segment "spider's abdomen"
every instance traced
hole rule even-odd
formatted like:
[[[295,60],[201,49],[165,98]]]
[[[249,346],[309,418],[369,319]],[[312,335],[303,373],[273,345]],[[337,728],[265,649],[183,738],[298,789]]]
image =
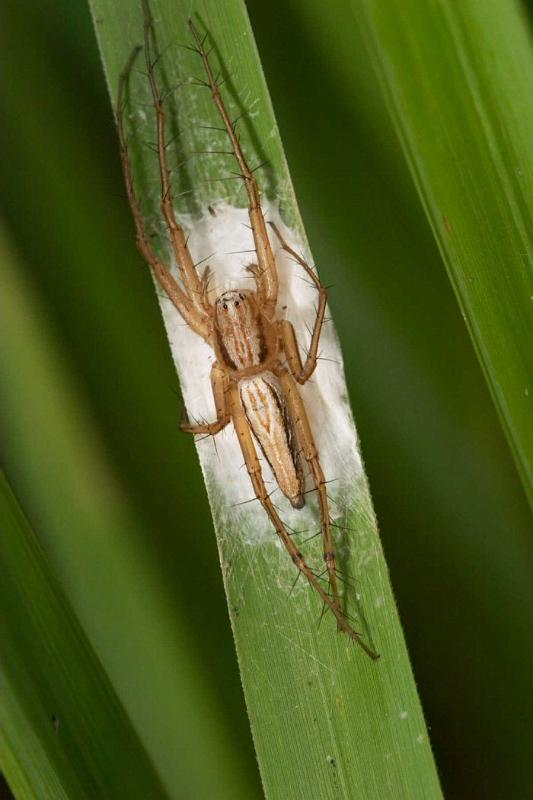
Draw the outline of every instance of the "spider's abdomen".
[[[260,312],[255,299],[254,293],[243,290],[226,292],[215,302],[215,327],[218,355],[220,360],[232,370],[239,370],[262,365],[270,355],[271,345],[271,337],[266,329],[265,321]]]
[[[274,474],[279,487],[295,508],[300,508],[304,505],[303,478],[296,440],[285,406],[284,396],[278,381],[272,373],[266,371],[260,375],[240,381],[239,388],[241,401],[251,429]]]

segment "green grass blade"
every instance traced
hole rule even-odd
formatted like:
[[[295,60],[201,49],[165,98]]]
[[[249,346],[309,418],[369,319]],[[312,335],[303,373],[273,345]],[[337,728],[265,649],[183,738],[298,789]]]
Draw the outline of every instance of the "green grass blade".
[[[533,201],[533,105],[528,101],[533,81],[533,55],[525,19],[518,3],[482,2],[475,0],[457,3],[428,3],[421,0],[383,2],[367,0],[362,4],[353,4],[354,12],[367,26],[367,37],[409,165],[436,238],[530,500],[533,496],[533,386],[532,241]]]
[[[46,559],[4,476],[0,472],[0,625],[3,653],[0,669],[0,763],[17,797],[56,800],[63,798],[101,798],[125,796],[133,798],[163,798],[167,796],[119,701],[70,609]]]
[[[328,618],[317,631],[318,605],[304,588],[287,597],[293,575],[285,555],[277,549],[272,532],[258,547],[245,542],[220,498],[220,488],[210,481],[212,504],[246,698],[266,794],[269,798],[340,797],[440,797],[440,791],[425,727],[378,539],[365,479],[359,481],[357,501],[346,511],[347,526],[356,530],[348,561],[362,599],[366,628],[382,654],[381,662],[371,663],[351,643],[336,635]],[[168,87],[199,72],[199,64],[195,55],[174,45],[187,42],[187,17],[192,11],[207,28],[216,44],[216,56],[231,73],[230,92],[233,101],[242,90],[254,105],[253,121],[242,128],[243,143],[257,163],[267,157],[270,168],[261,179],[264,196],[279,199],[285,220],[298,225],[298,215],[272,111],[242,3],[198,3],[192,8],[162,0],[151,3],[159,46],[165,53],[162,63],[163,79]],[[112,97],[115,101],[119,75],[133,47],[142,40],[141,10],[128,3],[94,0],[92,8]],[[179,211],[195,212],[223,198],[235,201],[235,189],[214,184],[229,168],[218,158],[196,158],[187,163],[185,188],[193,188],[193,198],[179,201]],[[205,149],[206,139],[197,122],[218,124],[209,96],[197,92],[188,105],[177,96],[173,119],[180,155]],[[158,220],[157,164],[152,152],[137,142],[130,145],[137,178],[142,187],[143,205],[150,222]],[[143,125],[150,113],[146,82],[137,74],[132,82],[130,114]]]

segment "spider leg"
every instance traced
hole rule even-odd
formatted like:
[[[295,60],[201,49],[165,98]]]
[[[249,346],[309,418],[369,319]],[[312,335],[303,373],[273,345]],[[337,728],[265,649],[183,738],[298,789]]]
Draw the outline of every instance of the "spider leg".
[[[302,364],[298,349],[296,337],[292,324],[288,322],[281,323],[283,341],[285,350],[291,371],[298,383],[303,384],[310,378],[316,368],[319,340],[324,320],[327,302],[327,288],[322,285],[316,273],[298,253],[288,245],[275,224],[271,222],[269,223],[280,243],[281,248],[291,256],[306,272],[313,282],[319,294],[319,302],[308,353],[304,366]]]
[[[303,366],[299,349],[294,328],[291,322],[287,320],[281,320],[277,323],[282,342],[283,350],[285,354],[290,371],[293,376],[297,381],[303,370]]]
[[[201,424],[191,424],[188,422],[182,422],[180,426],[182,431],[195,434],[214,435],[221,431],[230,422],[230,417],[227,400],[228,384],[225,371],[215,362],[212,367],[211,372],[211,382],[217,417],[216,422]]]
[[[211,269],[209,265],[207,265],[204,270],[201,278],[202,296],[203,300],[203,304],[205,308],[210,308],[212,307],[209,301],[209,291],[210,287],[209,284],[213,274]]]
[[[294,427],[296,435],[304,456],[310,467],[314,485],[318,494],[325,563],[334,602],[337,607],[341,608],[337,585],[336,564],[336,552],[331,527],[325,477],[319,459],[304,404],[301,398],[294,380],[285,370],[279,370],[278,375],[287,403],[290,418]]]
[[[165,129],[165,123],[166,117],[164,105],[164,99],[155,79],[154,68],[156,62],[153,57],[153,27],[152,18],[147,0],[142,0],[142,4],[144,16],[144,50],[147,73],[153,100],[156,115],[157,137],[157,150],[159,162],[161,189],[161,209],[168,228],[173,249],[185,291],[199,315],[204,315],[207,310],[204,304],[204,297],[201,281],[197,273],[194,262],[188,247],[186,234],[183,229],[178,223],[175,216],[167,155],[167,145]]]
[[[196,49],[201,58],[206,74],[209,87],[215,104],[221,117],[227,133],[245,185],[249,201],[249,215],[259,267],[256,274],[259,290],[259,298],[262,303],[263,311],[267,317],[273,317],[277,300],[278,286],[278,278],[274,255],[271,246],[261,205],[259,188],[253,170],[251,170],[245,157],[233,123],[230,118],[219,89],[218,83],[211,66],[204,45],[204,40],[200,35],[193,23],[189,20],[189,25],[196,44]]]
[[[158,283],[185,321],[198,334],[208,342],[211,334],[207,315],[198,313],[190,299],[182,289],[166,267],[157,257],[152,248],[135,190],[124,125],[125,96],[129,75],[140,48],[135,48],[132,52],[124,69],[120,76],[116,116],[120,146],[120,153],[128,198],[135,224],[137,247],[151,268]]]
[[[234,385],[229,389],[230,411],[248,473],[255,493],[265,510],[285,548],[299,571],[304,574],[311,586],[316,591],[327,608],[332,611],[337,620],[339,630],[343,631],[354,641],[373,659],[380,657],[368,647],[359,634],[352,628],[337,602],[332,599],[322,586],[319,579],[306,562],[303,555],[297,547],[279,516],[266,490],[259,461],[248,422],[241,404],[238,386]]]

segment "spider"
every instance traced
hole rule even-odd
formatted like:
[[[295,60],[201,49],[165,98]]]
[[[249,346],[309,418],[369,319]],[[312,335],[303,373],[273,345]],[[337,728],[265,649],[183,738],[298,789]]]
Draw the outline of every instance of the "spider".
[[[164,99],[155,79],[152,38],[152,20],[147,6],[144,2],[144,55],[155,112],[161,189],[161,208],[181,278],[181,286],[153,250],[136,194],[124,127],[125,91],[131,68],[141,48],[135,48],[120,76],[116,114],[122,163],[128,197],[135,223],[137,245],[163,291],[190,328],[213,348],[216,358],[211,371],[211,382],[217,420],[203,424],[191,424],[187,418],[181,425],[182,430],[197,435],[216,435],[231,422],[234,427],[255,495],[263,507],[292,561],[336,618],[338,630],[348,635],[374,660],[378,657],[352,627],[341,605],[337,582],[336,558],[324,475],[304,404],[297,388],[309,380],[316,368],[319,341],[327,304],[327,292],[314,271],[297,252],[289,246],[274,223],[268,223],[281,248],[302,267],[317,290],[319,301],[308,354],[303,364],[294,329],[290,321],[277,319],[278,277],[275,259],[261,205],[258,183],[248,164],[221,94],[201,36],[190,20],[189,24],[194,43],[193,49],[201,59],[209,89],[230,141],[248,197],[248,209],[257,262],[247,267],[256,288],[225,291],[212,303],[208,297],[209,267],[199,276],[188,247],[186,233],[175,217],[167,156]],[[256,445],[269,463],[278,486],[294,508],[301,509],[305,502],[303,462],[307,463],[318,498],[325,565],[329,584],[329,592],[325,589],[288,532],[265,486]]]

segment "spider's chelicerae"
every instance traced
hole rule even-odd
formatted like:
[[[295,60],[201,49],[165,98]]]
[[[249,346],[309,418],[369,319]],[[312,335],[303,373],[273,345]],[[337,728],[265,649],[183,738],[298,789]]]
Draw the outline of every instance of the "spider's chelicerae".
[[[216,358],[210,373],[217,419],[205,424],[182,423],[182,429],[194,434],[215,435],[232,421],[254,491],[296,567],[306,578],[336,619],[338,628],[361,646],[371,658],[378,657],[354,630],[341,606],[337,582],[336,558],[324,475],[304,404],[298,390],[298,384],[305,384],[316,368],[319,341],[327,303],[327,291],[311,267],[286,242],[277,227],[271,222],[271,228],[280,245],[305,271],[317,290],[319,301],[308,354],[303,364],[294,329],[289,321],[277,319],[278,277],[276,264],[261,206],[258,184],[248,165],[233,125],[229,117],[201,37],[191,22],[190,29],[206,75],[206,81],[225,128],[248,195],[248,208],[257,262],[248,267],[256,288],[225,291],[212,303],[208,297],[209,267],[199,277],[187,244],[187,237],[174,212],[167,155],[164,99],[155,79],[152,40],[152,20],[144,2],[144,51],[148,77],[155,109],[161,186],[161,210],[167,226],[181,279],[181,286],[153,251],[135,192],[123,121],[126,83],[139,47],[133,52],[120,78],[117,111],[117,120],[127,192],[135,221],[137,244],[160,286],[188,325],[213,348]],[[329,584],[329,592],[321,585],[320,578],[309,566],[287,530],[266,490],[256,449],[257,444],[269,464],[280,490],[297,510],[305,503],[303,462],[307,462],[318,497],[324,556]]]

